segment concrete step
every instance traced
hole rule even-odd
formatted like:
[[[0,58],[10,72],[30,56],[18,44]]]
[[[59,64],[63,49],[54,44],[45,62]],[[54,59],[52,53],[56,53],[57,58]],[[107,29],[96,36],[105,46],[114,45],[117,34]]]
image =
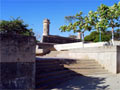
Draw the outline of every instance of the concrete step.
[[[105,72],[98,73],[94,72],[88,73],[86,72],[77,72],[85,76],[96,75],[106,75],[111,73]]]
[[[49,82],[55,80],[56,80],[63,77],[69,76],[73,76],[75,74],[69,71],[69,73],[60,74],[55,76],[48,77],[44,78],[36,78],[36,82],[38,82],[38,84]]]
[[[87,74],[96,73],[108,73],[108,71],[103,69],[90,69],[92,70],[85,69],[87,70],[83,69],[76,69],[78,70],[74,69],[69,69],[77,73],[82,74],[83,74],[83,75],[87,73]]]
[[[72,64],[64,64],[64,66],[69,66],[67,67],[71,66],[75,67],[73,66],[77,67],[81,67],[79,66],[83,67],[81,66],[90,67],[95,66],[102,67],[100,64],[96,63],[88,63],[82,62],[84,63]]]
[[[68,64],[54,63],[42,63],[40,64],[39,64],[35,67],[53,67],[57,66],[56,67],[65,65],[63,66],[65,67],[103,67],[97,63],[87,63],[73,64],[69,64],[68,62]]]
[[[103,69],[105,68],[101,67],[101,65],[88,64],[82,65],[84,64],[73,64],[69,65],[57,64],[44,64],[46,65],[42,65],[36,66],[36,69],[41,69],[54,68],[62,68],[60,67],[65,68],[71,68],[76,69],[79,68],[77,69],[84,68],[94,68]]]
[[[70,52],[68,51],[52,51],[48,54],[44,55],[44,57],[64,57],[62,58],[66,57],[69,57],[68,53]]]
[[[59,68],[55,69],[57,68],[53,68],[51,69],[44,69],[36,70],[36,74],[39,74],[40,72],[40,74],[53,72],[57,71],[61,71],[65,69],[63,68]]]
[[[67,68],[74,71],[78,72],[79,71],[83,71],[88,72],[93,71],[94,72],[99,71],[103,71],[105,70],[101,67],[92,67],[94,66],[89,67],[81,66],[82,67],[78,66],[80,67],[72,66],[67,66],[63,67],[63,65],[59,66],[53,65],[49,66],[44,66],[40,67],[42,66],[38,67],[37,67],[36,71],[38,72],[45,73],[49,72],[58,71],[65,70]]]
[[[106,72],[107,74],[108,71],[101,68],[70,68],[69,69],[69,70],[76,72],[76,73],[80,73],[80,74],[85,72],[89,73],[100,72]],[[46,69],[42,69],[36,70],[38,75],[40,71],[40,74],[44,73],[42,74],[47,73],[59,71],[62,71],[67,70],[68,68],[63,68],[64,67],[60,68],[54,68]]]
[[[37,78],[44,78],[54,76],[67,73],[73,72],[69,70],[59,70],[61,71],[56,71],[44,73],[40,73],[36,74]]]
[[[59,83],[61,83],[65,81],[66,80],[68,80],[72,78],[75,74],[75,73],[68,71],[66,71],[70,73],[59,73],[58,75],[54,75],[46,77],[42,78],[44,77],[38,78],[36,78],[36,83],[37,81],[36,86],[36,87],[41,89],[42,87],[42,89],[47,88],[47,89],[58,84]]]
[[[95,67],[91,66],[91,67],[79,66],[81,67],[69,66],[65,66],[66,68],[73,69],[104,69],[101,67],[97,67],[99,66]]]
[[[45,90],[50,89],[50,90],[55,87],[55,86],[64,82],[72,79],[74,77],[63,77],[65,78],[60,78],[56,80],[55,79],[55,83],[52,83],[50,82],[46,84],[40,85],[36,85],[36,89],[39,90]],[[52,80],[52,82],[53,82],[53,81]]]
[[[57,56],[57,54],[61,53],[57,51],[52,51],[48,54],[44,55],[45,56]]]
[[[36,60],[37,64],[42,63],[57,63],[61,60],[59,59],[47,58],[41,58],[41,60],[37,60],[37,62]]]
[[[68,63],[68,65],[84,65],[82,64],[91,65],[91,64],[94,65],[101,65],[96,62],[88,62],[82,61],[80,62]]]
[[[39,65],[39,61],[41,63],[46,63],[44,62],[49,63],[54,63],[63,62],[61,63],[68,62],[72,62],[73,64],[75,63],[79,64],[77,63],[96,63],[94,64],[98,63],[94,60],[79,60],[69,59],[71,60],[63,58],[57,58],[59,59],[55,58],[57,59],[53,58],[45,58],[45,60],[41,60],[37,61]]]
[[[64,67],[103,67],[97,63],[80,63],[78,64],[67,64],[69,65],[65,64],[64,63]]]
[[[55,68],[64,67],[64,65],[62,64],[49,64],[45,65],[47,64],[42,65],[44,64],[36,66],[36,69],[40,69],[47,68]]]
[[[39,72],[38,74],[40,73],[41,75],[46,76],[48,75],[49,76],[49,75],[56,75],[60,73],[66,73],[66,72],[69,73],[69,70],[77,73],[79,73],[79,74],[88,73],[89,74],[89,73],[91,74],[91,73],[97,73],[98,72],[98,73],[108,73],[108,71],[103,69],[103,68],[70,68],[68,69],[68,68],[62,68],[62,69],[53,69],[53,70],[50,69],[47,69],[42,71],[42,70],[37,70],[37,72]],[[50,73],[51,71],[55,73]],[[46,73],[44,74],[44,73]],[[40,72],[41,72],[41,73]],[[43,74],[42,74],[43,73]],[[46,74],[46,75],[45,75]]]

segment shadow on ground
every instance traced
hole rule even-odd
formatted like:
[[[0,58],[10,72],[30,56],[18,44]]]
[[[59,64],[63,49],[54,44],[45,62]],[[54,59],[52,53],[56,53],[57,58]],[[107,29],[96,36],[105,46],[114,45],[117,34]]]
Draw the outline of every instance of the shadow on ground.
[[[90,76],[86,76],[82,75],[79,73],[73,71],[68,68],[65,68],[64,65],[69,65],[77,62],[75,61],[77,60],[71,59],[55,58],[36,58],[36,66],[37,64],[36,69],[37,67],[36,72],[37,72],[36,75],[37,79],[36,77],[36,82],[38,83],[36,87],[38,89],[47,89],[58,90],[56,89],[61,90],[103,90],[108,89],[109,85],[105,85],[104,82],[105,84],[105,78],[96,77]],[[42,66],[43,65],[45,66]]]
[[[56,89],[63,90],[77,90],[75,89],[80,90],[104,90],[108,89],[109,85],[103,85],[105,82],[105,78],[94,77],[90,76],[83,76],[79,75],[81,76],[77,76],[70,80],[65,82],[66,83],[63,83],[55,87],[53,90],[58,90]]]

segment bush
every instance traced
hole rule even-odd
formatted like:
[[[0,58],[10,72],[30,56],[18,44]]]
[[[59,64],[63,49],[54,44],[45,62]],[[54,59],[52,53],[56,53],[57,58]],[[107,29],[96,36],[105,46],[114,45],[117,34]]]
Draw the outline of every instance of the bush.
[[[89,34],[91,35],[87,35],[84,39],[86,41],[99,42],[99,34],[100,36],[99,32],[95,31],[94,31]],[[102,32],[101,35],[101,41],[109,41],[111,38],[111,32],[109,31],[105,31],[107,32]]]
[[[11,34],[17,34],[22,35],[33,36],[34,34],[32,30],[33,29],[28,29],[28,25],[23,23],[25,22],[19,18],[15,19],[11,18],[13,19],[9,21],[4,20],[0,21],[0,33]]]

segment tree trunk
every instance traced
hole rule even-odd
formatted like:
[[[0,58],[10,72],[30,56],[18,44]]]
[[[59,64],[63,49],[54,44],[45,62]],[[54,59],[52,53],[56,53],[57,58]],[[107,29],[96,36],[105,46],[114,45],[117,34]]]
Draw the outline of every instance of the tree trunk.
[[[83,33],[83,43],[84,41],[84,31]]]
[[[80,32],[78,32],[78,39],[80,39],[81,41],[82,37],[82,33]]]
[[[102,39],[101,38],[101,30],[98,32],[100,33],[99,37],[99,41],[100,43]]]
[[[112,27],[112,43],[114,46],[114,27]]]

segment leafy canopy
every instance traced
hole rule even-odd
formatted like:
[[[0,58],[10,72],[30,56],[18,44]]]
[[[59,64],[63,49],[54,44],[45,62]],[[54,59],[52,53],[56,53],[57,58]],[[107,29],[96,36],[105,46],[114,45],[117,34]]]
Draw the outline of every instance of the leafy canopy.
[[[81,11],[80,12],[80,13],[75,14],[77,15],[71,16],[66,16],[65,19],[70,22],[68,23],[70,24],[61,26],[59,30],[61,30],[61,32],[66,32],[67,31],[68,32],[72,30],[73,30],[74,33],[79,32],[84,32],[86,30],[91,30],[90,21],[89,23],[89,18],[86,16],[81,15],[84,13]]]
[[[83,35],[85,31],[97,30],[98,32],[102,31],[102,33],[108,30],[109,29],[111,29],[112,33],[113,34],[109,33],[112,38],[113,41],[114,39],[114,35],[116,34],[116,29],[119,29],[120,25],[120,1],[117,5],[116,2],[113,6],[109,6],[102,4],[97,8],[97,11],[93,12],[95,11],[89,11],[89,12],[87,16],[83,16],[83,12],[79,11],[81,12],[76,14],[77,15],[71,16],[66,16],[65,19],[70,22],[69,23],[68,25],[64,25],[60,27],[61,32],[65,32],[68,31],[68,32],[72,30],[74,33],[77,32],[83,32]],[[120,33],[117,32],[119,35]],[[116,40],[116,35],[115,38]]]
[[[22,35],[33,36],[34,34],[32,30],[33,29],[28,29],[28,24],[24,24],[24,21],[21,19],[19,18],[15,19],[13,18],[9,21],[4,20],[0,21],[0,33],[11,34],[18,34]]]

